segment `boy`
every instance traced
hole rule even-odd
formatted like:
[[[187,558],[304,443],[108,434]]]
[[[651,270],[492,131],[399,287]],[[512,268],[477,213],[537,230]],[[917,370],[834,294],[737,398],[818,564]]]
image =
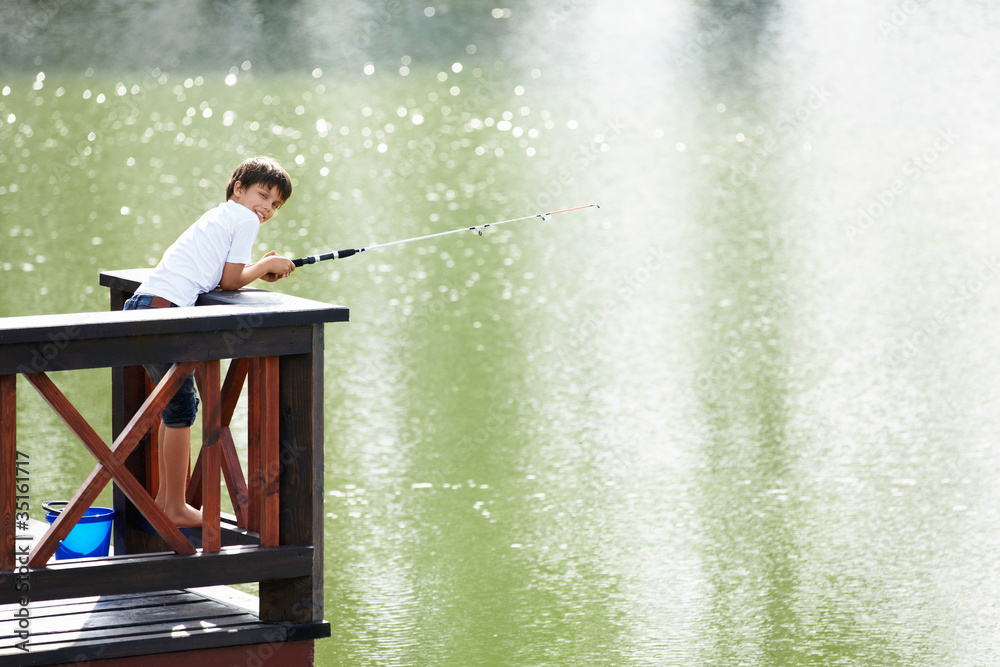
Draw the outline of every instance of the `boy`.
[[[183,233],[177,241],[166,250],[160,262],[124,306],[125,310],[194,305],[199,295],[219,287],[228,290],[238,289],[258,278],[271,282],[288,276],[295,269],[291,261],[271,250],[259,260],[251,263],[251,252],[259,227],[270,219],[282,204],[291,196],[292,186],[290,176],[275,160],[254,156],[236,167],[228,185],[226,202],[209,211]],[[187,504],[185,497],[191,442],[191,427],[195,420],[198,403],[193,377],[189,376],[162,413],[159,434],[159,483],[155,501],[175,524],[182,527],[201,526],[201,511]],[[170,364],[151,364],[144,367],[153,381],[158,383],[170,368]]]

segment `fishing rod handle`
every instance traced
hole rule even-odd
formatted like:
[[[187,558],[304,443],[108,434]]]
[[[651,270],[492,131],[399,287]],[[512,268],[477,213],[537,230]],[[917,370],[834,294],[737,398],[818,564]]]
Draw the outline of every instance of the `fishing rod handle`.
[[[348,257],[357,253],[359,249],[344,249],[328,253],[301,258],[292,260],[295,267],[300,267],[306,264],[312,264],[319,261],[339,259]]]

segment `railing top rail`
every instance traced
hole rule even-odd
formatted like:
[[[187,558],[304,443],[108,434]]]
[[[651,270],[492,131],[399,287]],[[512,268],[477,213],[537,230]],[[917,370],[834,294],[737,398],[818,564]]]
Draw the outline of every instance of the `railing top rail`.
[[[149,335],[196,333],[234,329],[244,325],[252,318],[254,328],[264,328],[347,321],[346,313],[292,310],[279,306],[215,306],[210,309],[165,309],[138,311],[91,312],[0,318],[0,347],[11,344],[46,343],[65,337],[78,341],[111,338],[124,335],[138,336]]]
[[[312,323],[348,321],[348,307],[340,306],[256,288],[244,288],[239,290],[216,290],[200,296],[197,302],[197,306],[213,305],[272,306],[294,312],[306,312],[323,314]],[[100,272],[100,284],[111,289],[133,294],[152,269],[128,269]]]
[[[237,291],[219,291],[203,295],[197,304],[217,306],[212,308],[176,308],[139,311],[109,311],[23,316],[0,318],[0,345],[53,342],[61,337],[81,340],[111,338],[123,335],[135,336],[215,331],[239,328],[252,319],[254,328],[264,328],[348,321],[348,308],[263,290],[245,289]],[[134,279],[141,270],[101,273],[101,283],[117,289],[134,290],[140,282]]]
[[[41,315],[0,318],[0,374],[134,365],[146,363],[292,354],[308,351],[311,338],[294,332],[312,325],[348,321],[348,308],[264,290],[244,289],[236,291],[218,291],[203,295],[197,303],[211,308],[169,308],[138,311],[110,311]],[[101,284],[129,295],[140,284],[146,269],[101,273]]]

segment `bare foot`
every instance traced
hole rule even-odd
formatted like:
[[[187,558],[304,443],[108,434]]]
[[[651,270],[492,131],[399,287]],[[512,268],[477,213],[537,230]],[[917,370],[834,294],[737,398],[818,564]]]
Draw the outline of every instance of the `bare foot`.
[[[176,508],[172,507],[164,509],[165,515],[179,527],[200,527],[202,524],[202,512],[199,510],[184,503],[181,507]]]

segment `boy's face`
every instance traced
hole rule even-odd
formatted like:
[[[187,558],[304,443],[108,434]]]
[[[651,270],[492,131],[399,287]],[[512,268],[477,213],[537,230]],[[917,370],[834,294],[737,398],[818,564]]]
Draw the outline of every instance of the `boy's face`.
[[[242,205],[257,214],[261,224],[267,222],[274,214],[283,202],[278,188],[274,185],[269,189],[261,184],[257,183],[245,188],[239,180],[234,185],[233,193],[230,199],[235,202]]]

